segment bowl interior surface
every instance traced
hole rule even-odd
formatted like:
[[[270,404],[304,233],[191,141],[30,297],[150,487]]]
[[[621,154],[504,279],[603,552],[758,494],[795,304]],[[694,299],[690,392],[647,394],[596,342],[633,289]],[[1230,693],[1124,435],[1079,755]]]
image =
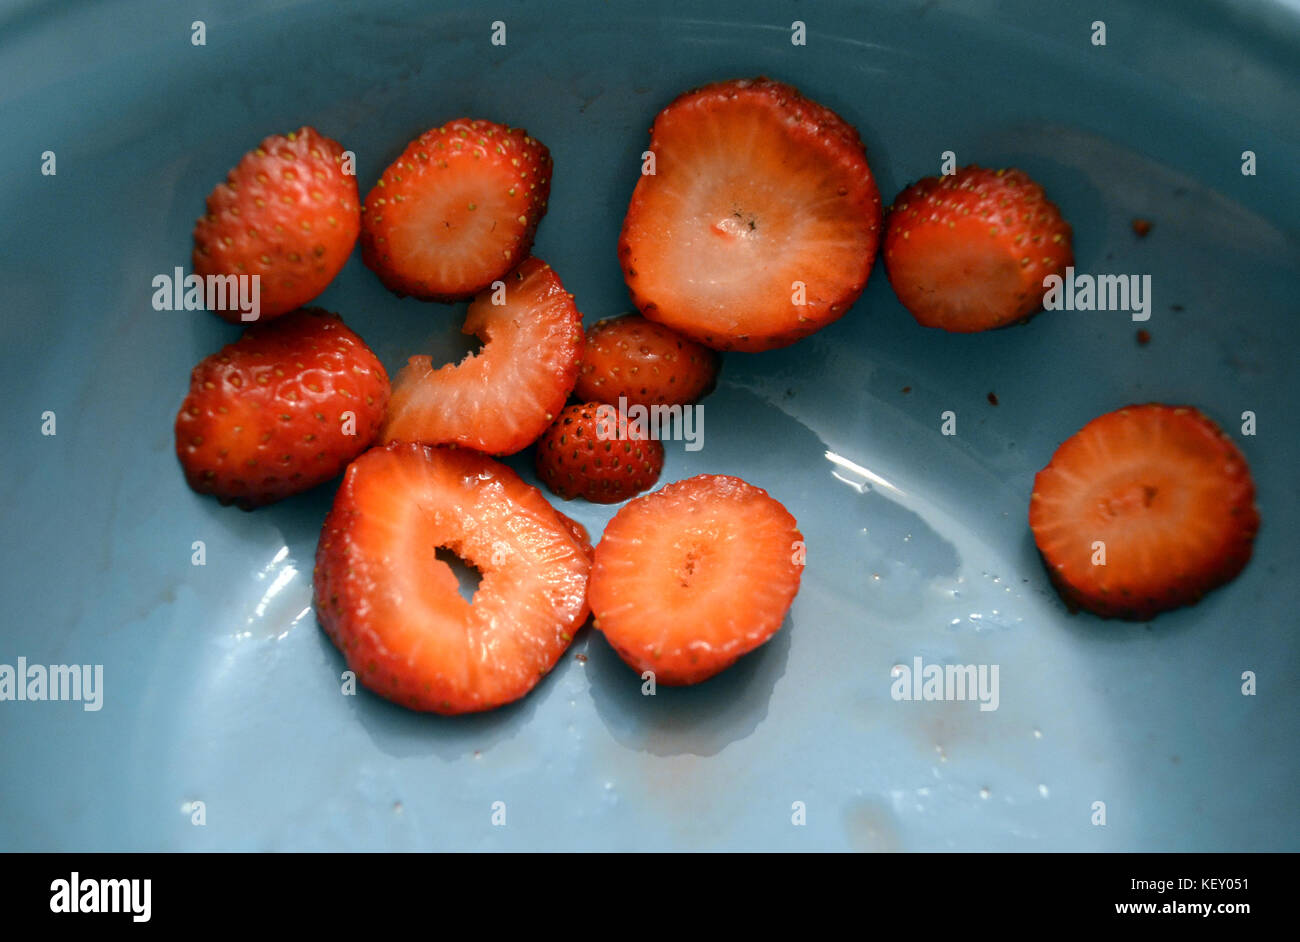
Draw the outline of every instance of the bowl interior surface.
[[[1096,3],[1087,15],[1054,5],[927,2],[776,4],[501,3],[491,12],[433,3],[128,3],[0,6],[1,120],[9,142],[0,154],[6,455],[0,469],[4,625],[0,664],[103,664],[103,704],[3,702],[0,849],[438,849],[1295,850],[1300,818],[1297,478],[1295,335],[1300,206],[1296,8],[1281,4]],[[953,151],[959,164],[1021,167],[1042,184],[1073,226],[1078,271],[1151,275],[1151,320],[1137,324],[1125,312],[1051,312],[1015,328],[967,336],[922,329],[896,301],[879,260],[863,297],[840,321],[784,351],[726,355],[698,452],[669,441],[662,483],[704,472],[733,473],[767,489],[797,516],[809,550],[802,587],[784,627],[769,643],[708,684],[642,696],[640,680],[590,627],[528,698],[490,714],[452,719],[414,714],[367,693],[341,694],[342,658],[317,626],[310,599],[314,547],[335,483],[250,515],[189,492],[174,459],[172,424],[193,364],[239,334],[205,312],[155,312],[151,279],[189,264],[190,230],[210,188],[263,136],[309,123],[356,152],[362,194],[415,134],[458,116],[482,116],[525,127],[552,149],[555,184],[533,251],[555,267],[589,323],[630,309],[614,247],[655,113],[679,92],[714,79],[761,74],[790,82],[858,127],[885,203]],[[1194,606],[1136,624],[1068,614],[1047,581],[1025,519],[1033,475],[1086,420],[1133,401],[1198,405],[1235,438],[1252,464],[1263,522],[1252,561],[1238,579]],[[391,372],[418,351],[449,362],[470,348],[458,329],[465,309],[392,297],[355,254],[321,299],[372,345]],[[998,666],[999,703],[894,701],[891,668],[922,662]],[[598,535],[615,509],[574,501],[562,507]],[[793,15],[805,21],[807,45],[791,44]],[[1092,20],[1106,21],[1107,45],[1092,44]],[[492,20],[506,23],[506,45],[490,44]],[[508,462],[534,482],[528,451]],[[57,175],[40,174],[42,152],[56,153]],[[191,44],[193,21],[205,21],[206,46]],[[1244,671],[1256,673],[1257,695],[1242,695]],[[1155,224],[1143,240],[1130,227],[1136,216]],[[1242,175],[1245,150],[1256,153],[1257,174]],[[1244,412],[1256,415],[1256,435],[1241,435]]]

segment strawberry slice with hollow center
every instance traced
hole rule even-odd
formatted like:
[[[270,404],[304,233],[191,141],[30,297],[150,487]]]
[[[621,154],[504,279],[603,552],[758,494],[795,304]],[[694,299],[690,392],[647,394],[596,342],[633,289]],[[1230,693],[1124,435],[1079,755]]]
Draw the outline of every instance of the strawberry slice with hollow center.
[[[1068,603],[1104,616],[1145,619],[1162,611],[1197,601],[1203,594],[1235,577],[1249,560],[1259,520],[1249,468],[1239,449],[1212,421],[1193,408],[1150,404],[1130,406],[1094,419],[1063,444],[1035,480],[1028,521],[1055,584]]]
[[[434,369],[429,355],[414,356],[396,376],[380,441],[406,440],[431,444],[454,443],[499,456],[516,452],[540,437],[559,413],[575,384],[584,341],[581,315],[550,265],[531,257],[505,279],[504,304],[493,304],[496,292],[489,288],[470,304],[463,331],[481,338],[483,347],[460,362]]]
[[[323,529],[316,557],[315,598],[319,621],[364,685],[386,698],[418,710],[453,714],[490,709],[522,697],[554,666],[587,616],[586,587],[591,558],[579,530],[556,513],[539,491],[502,464],[474,452],[400,443],[368,452],[350,466]],[[451,550],[483,576],[471,603],[462,598],[456,574],[437,554],[440,548]]]

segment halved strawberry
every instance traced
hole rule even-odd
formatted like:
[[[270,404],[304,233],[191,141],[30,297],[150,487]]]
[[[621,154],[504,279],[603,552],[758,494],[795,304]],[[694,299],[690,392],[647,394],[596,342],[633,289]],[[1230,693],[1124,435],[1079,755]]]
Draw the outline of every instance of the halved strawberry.
[[[1073,263],[1070,227],[1039,185],[1018,169],[989,170],[970,165],[950,175],[922,179],[898,195],[888,216],[883,253],[889,279],[900,301],[922,325],[957,332],[977,332],[1021,321],[1042,307],[1045,276],[1060,275]]]
[[[609,522],[596,549],[588,596],[598,627],[623,660],[639,672],[654,671],[658,683],[672,685],[696,683],[712,676],[769,639],[779,629],[799,587],[803,556],[802,537],[791,514],[765,491],[728,475],[699,475],[631,501]]]
[[[414,709],[449,714],[491,709],[522,697],[556,664],[586,616],[585,590],[591,563],[585,549],[538,489],[522,481],[510,468],[472,451],[399,443],[361,455],[349,468],[320,535],[314,578],[316,610],[321,624],[363,684],[380,695]],[[471,603],[461,596],[456,575],[436,554],[439,547],[451,550],[483,575]]]
[[[176,452],[192,489],[250,509],[305,490],[333,477],[375,440],[389,394],[388,377],[379,359],[337,315],[309,307],[245,331],[238,341],[205,358],[192,370],[190,388],[175,422]]]
[[[545,263],[531,257],[505,279],[504,304],[494,304],[491,288],[471,302],[462,332],[480,337],[484,347],[459,362],[434,369],[429,355],[414,356],[396,376],[381,441],[408,440],[432,444],[455,443],[496,455],[512,454],[534,441],[556,419],[574,385],[583,346],[582,318],[555,272]]]
[[[663,445],[620,418],[609,404],[587,403],[567,407],[539,440],[534,462],[538,478],[554,493],[566,500],[579,496],[594,503],[617,503],[653,486],[663,468],[664,452]]]
[[[1203,594],[1235,577],[1249,560],[1259,521],[1250,471],[1238,447],[1213,422],[1194,408],[1150,404],[1129,406],[1094,419],[1061,445],[1048,465],[1036,476],[1028,520],[1052,578],[1066,602],[1103,616],[1145,620],[1162,611],[1197,601]]]
[[[660,324],[632,314],[600,321],[587,331],[585,348],[574,393],[581,401],[617,404],[624,397],[629,405],[680,404],[691,403],[713,388],[717,375],[720,357],[714,351]]]
[[[715,349],[757,351],[788,345],[841,317],[862,292],[872,267],[880,238],[881,208],[879,195],[857,132],[834,112],[805,98],[789,85],[762,78],[721,82],[684,94],[661,111],[653,125],[649,150],[655,157],[654,174],[642,174],[632,195],[620,238],[619,255],[630,292],[641,313]]]
[[[196,221],[192,262],[195,273],[204,278],[210,275],[259,275],[259,321],[272,319],[306,304],[322,293],[348,260],[360,229],[360,203],[355,175],[343,171],[343,146],[308,126],[286,135],[271,135],[243,157],[207,198],[207,212]],[[226,309],[213,312],[232,322],[241,322],[243,312],[228,303]]]
[[[452,301],[470,298],[516,267],[528,255],[537,225],[545,212],[551,182],[551,159],[547,147],[521,130],[484,120],[459,119],[421,134],[384,172],[365,200],[361,239],[363,260],[393,292],[427,300]]]

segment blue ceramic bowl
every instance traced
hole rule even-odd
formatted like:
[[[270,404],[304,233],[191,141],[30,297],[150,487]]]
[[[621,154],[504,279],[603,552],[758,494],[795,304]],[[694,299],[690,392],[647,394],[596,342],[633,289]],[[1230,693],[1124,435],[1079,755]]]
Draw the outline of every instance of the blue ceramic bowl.
[[[3,599],[0,663],[103,665],[100,710],[75,702],[0,702],[2,849],[1237,849],[1297,849],[1300,820],[1297,450],[1296,333],[1300,16],[1295,3],[1037,2],[710,3],[499,2],[490,14],[443,3],[125,2],[0,5],[0,191],[5,455],[0,473]],[[550,145],[557,172],[535,251],[559,271],[589,322],[629,309],[614,246],[654,113],[679,92],[712,79],[762,74],[791,82],[859,128],[885,201],[954,152],[959,163],[1021,167],[1042,183],[1073,225],[1079,271],[1150,274],[1154,305],[1144,325],[1120,313],[1045,313],[1024,327],[966,336],[921,329],[896,301],[879,263],[863,297],[841,321],[784,351],[727,356],[698,453],[670,442],[663,482],[703,472],[731,472],[768,489],[796,514],[809,545],[807,574],[783,631],[710,683],[643,698],[638,679],[591,629],[525,700],[487,715],[442,719],[339,690],[344,663],[313,618],[309,570],[333,484],[250,515],[190,492],[175,462],[171,427],[193,364],[239,334],[211,314],[154,311],[151,278],[189,264],[191,226],[209,189],[262,136],[310,123],[356,151],[362,193],[416,133],[461,114],[521,124]],[[1142,625],[1069,615],[1047,582],[1025,520],[1032,478],[1062,440],[1094,415],[1147,399],[1197,404],[1235,436],[1253,466],[1263,520],[1253,560],[1238,579],[1198,604]],[[340,312],[393,370],[415,351],[458,357],[462,308],[395,299],[354,257],[318,303]],[[895,701],[891,668],[922,663],[999,666],[999,705]],[[615,507],[565,505],[598,536]],[[506,46],[490,44],[492,20],[506,22]],[[1257,435],[1239,435],[1245,411],[1256,413]],[[806,46],[792,44],[794,17],[806,22]],[[1130,230],[1135,216],[1155,223],[1145,240]],[[939,433],[944,411],[956,413],[956,436]]]

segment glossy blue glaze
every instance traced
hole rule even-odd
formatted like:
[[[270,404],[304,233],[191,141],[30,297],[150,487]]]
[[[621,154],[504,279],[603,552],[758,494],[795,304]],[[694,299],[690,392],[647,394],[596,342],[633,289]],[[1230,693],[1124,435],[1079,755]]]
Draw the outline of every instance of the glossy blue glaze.
[[[0,849],[1160,849],[1299,849],[1300,643],[1297,639],[1296,334],[1300,23],[1294,3],[977,3],[727,3],[498,3],[490,14],[436,3],[7,3],[0,6],[0,281],[3,285],[0,662],[103,664],[105,706],[0,701]],[[550,145],[557,172],[535,252],[555,266],[589,322],[628,309],[614,245],[654,114],[678,92],[711,79],[764,73],[794,83],[860,128],[885,202],[953,149],[960,163],[1019,166],[1043,183],[1074,226],[1079,271],[1151,274],[1155,300],[1147,348],[1124,313],[1045,313],[1026,326],[968,337],[920,329],[895,300],[881,268],[844,319],[789,350],[727,357],[699,453],[669,443],[664,482],[702,472],[732,472],[769,489],[798,517],[809,547],[807,575],[784,629],[765,647],[707,685],[642,698],[638,679],[591,629],[526,700],[490,715],[453,719],[413,714],[368,694],[340,695],[341,660],[310,611],[310,565],[333,485],[250,515],[190,493],[173,458],[172,425],[192,364],[239,333],[210,314],[154,312],[150,279],[189,262],[190,229],[209,189],[262,136],[310,123],[357,152],[362,193],[416,133],[465,113],[520,124]],[[1264,522],[1253,561],[1238,580],[1193,607],[1138,625],[1068,615],[1046,581],[1024,519],[1032,478],[1062,440],[1095,414],[1147,399],[1197,404],[1235,435],[1254,468]],[[318,303],[341,312],[392,369],[420,350],[451,359],[465,349],[456,308],[393,298],[355,257]],[[891,665],[927,661],[1000,665],[1000,704],[894,702]],[[597,536],[614,508],[566,504]],[[1258,436],[1237,435],[1243,410],[1257,413]],[[491,20],[507,22],[507,46],[489,44]],[[207,46],[191,46],[191,21],[206,21]],[[1107,21],[1107,46],[1088,41],[1094,19]],[[1241,175],[1242,150],[1257,152],[1258,175]],[[807,46],[790,44],[793,19],[807,22]],[[957,436],[939,434],[942,411],[957,413]],[[1245,670],[1258,672],[1258,696],[1241,695]],[[44,150],[57,153],[57,176],[39,173]],[[1156,224],[1143,241],[1129,227],[1137,215]],[[193,541],[205,541],[207,566],[190,565]],[[491,826],[494,801],[507,803],[506,827]],[[57,435],[40,434],[44,411],[57,413]],[[1107,826],[1091,824],[1093,802],[1106,802]],[[805,802],[806,826],[791,825],[792,803]],[[205,827],[182,808],[204,801]]]

